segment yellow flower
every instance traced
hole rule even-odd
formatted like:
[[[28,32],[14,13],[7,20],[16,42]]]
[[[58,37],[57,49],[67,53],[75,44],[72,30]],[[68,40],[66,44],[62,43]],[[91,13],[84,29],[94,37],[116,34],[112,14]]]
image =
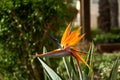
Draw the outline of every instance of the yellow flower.
[[[52,57],[59,56],[57,57],[62,56],[60,57],[71,55],[75,57],[76,59],[81,61],[82,62],[90,69],[89,65],[85,62],[85,61],[79,54],[79,50],[76,46],[75,48],[76,43],[77,45],[79,41],[83,38],[85,34],[80,35],[80,33],[81,27],[79,27],[76,31],[75,29],[72,33],[71,31],[71,27],[70,24],[69,24],[64,33],[62,37],[60,45],[61,47],[62,48],[58,49],[48,52],[44,54],[36,54],[37,57]]]

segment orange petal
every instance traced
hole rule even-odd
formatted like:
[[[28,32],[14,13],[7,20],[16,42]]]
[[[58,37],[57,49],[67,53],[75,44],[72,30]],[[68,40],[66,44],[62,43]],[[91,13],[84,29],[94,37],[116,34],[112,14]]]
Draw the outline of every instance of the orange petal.
[[[81,51],[80,50],[79,48],[75,47],[70,47],[71,50],[81,53],[82,55],[86,57],[86,53]]]
[[[68,36],[69,36],[70,32],[70,24],[69,24],[66,29],[63,35],[61,40],[61,44],[63,44],[63,43]]]
[[[77,47],[71,47],[69,48],[75,51],[78,52],[81,50]]]
[[[81,27],[78,28],[78,29],[74,31],[65,39],[63,43],[64,45],[65,46],[70,44],[68,43],[70,43],[78,37],[80,32]]]
[[[71,50],[72,55],[78,60],[79,60],[83,63],[90,69],[92,69],[90,67],[80,55],[76,52]]]
[[[79,36],[72,39],[70,43],[69,41],[69,45],[72,46],[76,45],[84,36],[86,34],[83,34]]]

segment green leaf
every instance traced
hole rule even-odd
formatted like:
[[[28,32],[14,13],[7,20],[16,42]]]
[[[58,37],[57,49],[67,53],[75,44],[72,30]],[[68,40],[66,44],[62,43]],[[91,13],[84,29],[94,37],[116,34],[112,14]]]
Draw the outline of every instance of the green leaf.
[[[78,69],[76,66],[76,65],[72,56],[68,57],[63,57],[63,60],[66,70],[69,80],[78,80],[79,76]]]
[[[38,57],[36,58],[39,60],[43,67],[49,75],[50,76],[52,80],[62,80],[60,76],[52,69],[42,60]]]
[[[110,73],[109,80],[117,80],[117,76],[118,72],[116,71],[118,71],[119,61],[119,57],[118,57],[115,62]]]
[[[68,75],[69,79],[71,78],[70,71],[71,73],[70,69],[71,71],[69,61],[64,57],[63,56],[63,61]]]
[[[44,79],[46,80],[50,80],[51,79],[49,75],[47,73],[45,69],[44,70],[44,74],[47,74],[45,75],[44,75]],[[50,67],[50,62],[49,58],[45,57],[47,58],[43,58],[44,62],[45,60]],[[44,45],[43,49],[43,53],[46,53],[47,51],[46,47]]]
[[[44,57],[46,58],[43,58],[47,63],[50,67],[51,64],[50,61],[48,57]],[[47,51],[47,50],[44,45],[43,49],[43,53],[46,53]]]
[[[93,60],[92,62],[93,58],[93,55],[92,57],[94,49],[94,44],[92,43],[88,52],[87,58],[86,61],[91,68],[92,69],[88,69],[88,67],[85,67],[85,73],[87,78],[87,75],[90,80],[93,78],[93,70],[92,72]],[[85,76],[85,75],[84,74],[84,76]]]

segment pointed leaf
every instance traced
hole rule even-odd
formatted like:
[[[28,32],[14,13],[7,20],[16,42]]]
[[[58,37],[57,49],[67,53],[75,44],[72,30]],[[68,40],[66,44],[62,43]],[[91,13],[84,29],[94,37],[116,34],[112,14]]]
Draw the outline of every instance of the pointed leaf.
[[[36,58],[39,60],[43,67],[49,75],[50,76],[52,80],[62,80],[60,76],[53,70],[42,60],[38,57]]]
[[[92,59],[93,61],[93,55],[92,57],[94,49],[94,44],[92,43],[88,52],[87,58],[86,61],[88,65],[92,68],[93,64]],[[92,80],[93,78],[93,76],[92,69],[88,69],[88,67],[86,67],[84,68],[86,76],[90,79]]]
[[[119,63],[119,57],[118,57],[115,62],[111,71],[110,75],[109,80],[117,80],[118,69]]]
[[[71,78],[70,71],[71,73],[70,65],[68,61],[65,57],[63,57],[63,61],[68,75],[69,79],[71,79]]]

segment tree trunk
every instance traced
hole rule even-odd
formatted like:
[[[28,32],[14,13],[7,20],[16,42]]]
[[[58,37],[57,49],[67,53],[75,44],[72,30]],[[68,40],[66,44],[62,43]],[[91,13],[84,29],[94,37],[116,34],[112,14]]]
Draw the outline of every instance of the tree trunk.
[[[83,28],[84,31],[83,31],[86,35],[85,34],[85,39],[86,41],[90,41],[91,39],[91,34],[90,30],[91,32],[90,27],[90,0],[80,0],[80,13],[81,17],[80,15],[81,19],[81,24]]]
[[[111,27],[118,27],[118,0],[109,0],[110,8],[111,20]]]
[[[98,27],[105,33],[110,31],[111,27],[110,13],[110,8],[109,1],[107,0],[99,0],[99,10],[98,23]]]

